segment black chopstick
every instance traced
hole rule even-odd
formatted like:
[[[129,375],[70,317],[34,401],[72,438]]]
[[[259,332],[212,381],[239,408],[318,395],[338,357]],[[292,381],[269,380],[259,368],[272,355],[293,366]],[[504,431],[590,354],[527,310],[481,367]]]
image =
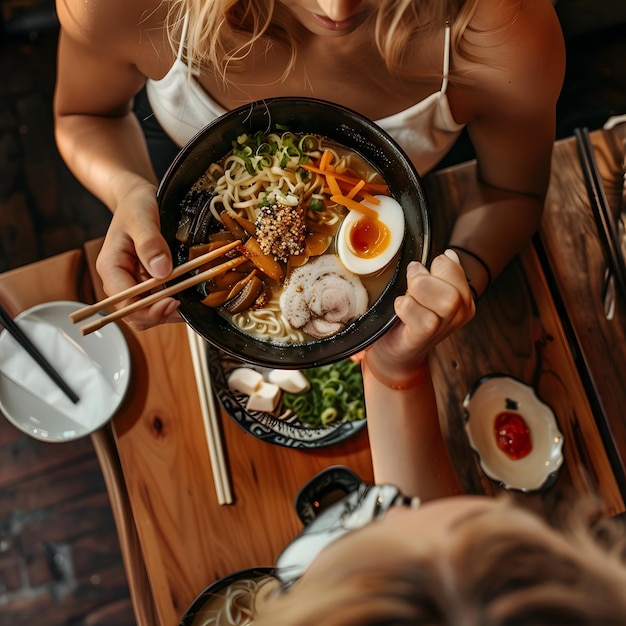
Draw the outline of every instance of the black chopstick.
[[[4,327],[38,364],[50,378],[64,393],[75,405],[80,399],[76,394],[62,378],[49,362],[18,325],[4,308],[0,304],[0,318]]]
[[[574,133],[576,138],[580,160],[591,205],[608,267],[612,271],[618,290],[626,297],[626,268],[621,253],[621,246],[619,240],[618,230],[606,196],[590,139],[588,128],[575,128]]]

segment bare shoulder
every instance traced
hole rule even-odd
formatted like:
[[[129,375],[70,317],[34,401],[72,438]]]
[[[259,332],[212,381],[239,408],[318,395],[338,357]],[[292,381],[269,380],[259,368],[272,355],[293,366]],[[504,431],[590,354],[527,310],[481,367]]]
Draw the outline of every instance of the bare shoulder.
[[[464,44],[471,57],[470,61],[458,60],[457,67],[461,75],[468,76],[467,87],[461,88],[475,105],[477,114],[486,107],[512,107],[511,112],[540,107],[554,103],[562,86],[565,67],[565,53],[563,37],[558,19],[551,0],[479,0],[475,13],[463,37]]]
[[[83,45],[96,46],[104,46],[110,49],[127,45],[129,41],[136,41],[143,33],[162,28],[164,16],[163,3],[159,0],[56,0],[56,6],[58,18],[64,35]]]

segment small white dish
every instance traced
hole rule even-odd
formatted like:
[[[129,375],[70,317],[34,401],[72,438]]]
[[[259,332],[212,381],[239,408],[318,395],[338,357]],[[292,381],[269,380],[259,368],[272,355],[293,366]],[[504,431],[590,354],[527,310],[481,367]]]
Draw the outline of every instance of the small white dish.
[[[465,427],[471,447],[476,451],[481,468],[487,476],[507,489],[523,491],[536,491],[550,484],[563,462],[563,438],[552,410],[539,399],[531,387],[514,378],[497,373],[481,378],[472,388],[464,400],[466,422]],[[511,454],[504,450],[505,446],[498,445],[498,436],[496,432],[496,419],[503,413],[513,414],[512,426],[526,425],[530,439],[530,451],[520,455]],[[523,428],[517,431],[517,438],[524,437]]]
[[[7,331],[0,332],[0,410],[13,425],[31,437],[45,442],[67,442],[87,435],[104,425],[115,413],[124,399],[130,380],[130,352],[123,334],[117,325],[111,324],[98,331],[83,337],[78,326],[71,322],[68,315],[86,305],[77,302],[57,301],[38,305],[19,314],[15,320],[80,398],[75,405],[53,384],[41,369]]]

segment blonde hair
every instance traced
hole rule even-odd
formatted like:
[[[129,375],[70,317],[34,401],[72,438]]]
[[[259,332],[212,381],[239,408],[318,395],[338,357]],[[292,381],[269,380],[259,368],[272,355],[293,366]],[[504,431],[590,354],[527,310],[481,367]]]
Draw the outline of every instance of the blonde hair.
[[[183,21],[187,15],[188,27],[184,43],[186,59],[191,71],[208,70],[228,83],[229,72],[236,70],[257,43],[262,43],[268,47],[275,45],[286,46],[291,52],[290,60],[282,76],[287,75],[294,66],[297,53],[297,45],[292,35],[281,23],[276,15],[276,0],[170,0],[167,27],[170,43],[175,52],[179,48]],[[478,0],[380,0],[379,9],[373,17],[375,45],[390,73],[401,74],[404,51],[408,43],[418,32],[430,29],[440,29],[448,21],[451,25],[451,38],[454,49],[461,55],[470,56],[463,44],[463,35],[475,11]]]
[[[280,596],[267,601],[259,610],[253,621],[254,626],[313,626],[319,624],[326,626],[442,625],[453,626],[547,626],[575,624],[579,626],[616,626],[626,624],[626,561],[624,523],[609,521],[592,529],[589,520],[581,516],[581,510],[572,512],[562,531],[562,541],[554,541],[530,527],[526,530],[508,529],[497,509],[487,516],[480,518],[447,560],[409,556],[394,563],[361,570],[343,578],[340,584],[326,585],[325,577],[304,578]],[[511,507],[508,499],[502,506]]]

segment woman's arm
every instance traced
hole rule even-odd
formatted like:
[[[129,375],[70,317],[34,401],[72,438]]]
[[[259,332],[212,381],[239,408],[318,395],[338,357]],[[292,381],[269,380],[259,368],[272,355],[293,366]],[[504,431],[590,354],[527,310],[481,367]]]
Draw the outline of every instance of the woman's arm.
[[[396,300],[395,309],[400,322],[366,351],[362,364],[369,434],[376,483],[393,483],[409,495],[416,495],[425,500],[461,493],[461,489],[449,457],[440,427],[435,397],[427,362],[429,349],[436,344],[436,330],[447,334],[447,325],[455,327],[468,320],[456,319],[454,311],[470,311],[469,316],[473,315],[473,303],[471,293],[456,254],[450,250],[432,261],[430,272],[418,262],[411,263],[407,271],[408,293]]]
[[[480,256],[494,278],[523,247],[539,227],[550,174],[551,155],[555,134],[556,104],[562,86],[565,64],[564,43],[559,23],[550,0],[481,0],[469,28],[464,35],[464,42],[474,59],[471,63],[457,61],[455,71],[459,77],[450,91],[453,112],[458,121],[465,121],[477,156],[477,178],[468,192],[450,238],[450,246],[460,246],[459,256],[473,287],[480,294],[488,285],[488,274],[477,260],[462,250],[464,248]]]
[[[140,39],[140,31],[136,24],[137,14],[126,1],[124,10],[118,0],[102,3],[93,1],[57,0],[57,12],[61,27],[59,37],[54,105],[55,129],[58,148],[69,167],[82,184],[114,211],[133,185],[139,181],[156,184],[142,132],[132,111],[133,98],[145,82],[145,77],[139,70],[136,63],[138,48],[132,41]]]
[[[140,68],[145,42],[152,37],[163,37],[163,29],[148,27],[160,23],[152,2],[91,1],[57,0],[57,11],[61,26],[58,49],[57,78],[54,106],[56,140],[61,155],[78,180],[109,207],[114,214],[97,266],[106,294],[118,293],[150,275],[163,278],[171,271],[172,263],[170,252],[160,232],[156,195],[157,181],[139,123],[132,111],[133,98],[147,80]],[[170,297],[141,312],[141,328],[156,323],[174,312],[178,303]],[[152,18],[149,24],[144,18],[148,13]]]

